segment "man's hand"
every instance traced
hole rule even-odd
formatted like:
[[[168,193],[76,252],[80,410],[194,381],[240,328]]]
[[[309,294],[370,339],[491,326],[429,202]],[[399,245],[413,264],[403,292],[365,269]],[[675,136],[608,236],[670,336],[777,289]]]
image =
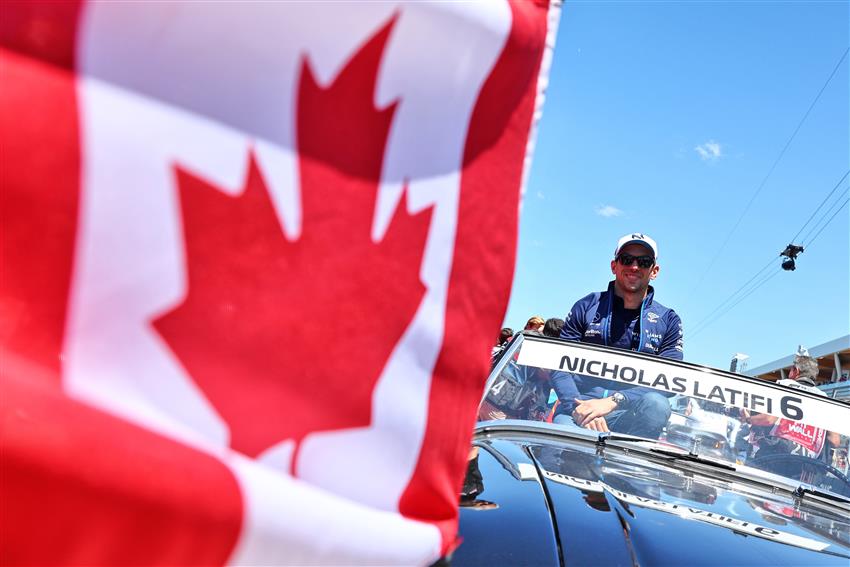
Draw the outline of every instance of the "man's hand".
[[[588,422],[584,427],[588,428],[588,429],[600,432],[608,432],[610,431],[607,425],[607,422],[604,417],[597,417]]]
[[[576,424],[585,427],[599,431],[608,431],[604,416],[612,412],[618,406],[611,398],[585,400],[575,399],[576,407],[572,413],[572,416]],[[589,424],[598,418],[602,418],[605,429],[596,429],[601,425],[597,422],[596,427],[591,427]]]

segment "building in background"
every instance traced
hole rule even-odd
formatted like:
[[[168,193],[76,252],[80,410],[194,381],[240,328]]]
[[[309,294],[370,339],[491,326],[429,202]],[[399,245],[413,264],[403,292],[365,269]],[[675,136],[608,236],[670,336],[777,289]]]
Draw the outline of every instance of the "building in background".
[[[736,353],[733,357],[730,366],[730,371],[735,372],[740,374],[744,374],[746,370],[748,365],[749,355],[741,353]]]
[[[816,359],[819,367],[818,381],[818,387],[832,397],[850,402],[850,334],[844,336],[808,349],[810,355]],[[771,381],[787,378],[787,374],[793,364],[794,356],[792,347],[788,350],[793,352],[787,356],[769,363],[747,370],[737,369],[739,373]]]

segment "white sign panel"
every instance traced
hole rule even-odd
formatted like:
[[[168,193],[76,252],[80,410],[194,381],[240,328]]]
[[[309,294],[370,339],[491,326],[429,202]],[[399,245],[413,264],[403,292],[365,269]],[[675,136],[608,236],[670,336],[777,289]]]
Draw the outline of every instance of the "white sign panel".
[[[767,382],[761,383],[735,379],[707,368],[695,368],[662,358],[651,359],[612,352],[604,352],[573,345],[531,341],[524,341],[517,362],[522,365],[527,365],[613,381],[635,386],[647,387],[664,392],[696,398],[796,421],[850,436],[850,411],[840,402],[824,397],[812,396],[799,389],[792,389]]]

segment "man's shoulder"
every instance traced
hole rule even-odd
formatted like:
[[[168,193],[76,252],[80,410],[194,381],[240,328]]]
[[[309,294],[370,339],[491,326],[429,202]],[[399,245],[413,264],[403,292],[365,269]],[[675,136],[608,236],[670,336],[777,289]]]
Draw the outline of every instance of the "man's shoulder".
[[[581,298],[574,303],[571,311],[580,310],[584,310],[596,303],[598,303],[602,294],[606,292],[592,292]]]
[[[584,327],[589,324],[595,313],[598,309],[600,293],[594,292],[583,297],[574,303],[568,312],[565,317],[565,323],[561,330],[560,338],[575,341],[583,340],[584,331]]]

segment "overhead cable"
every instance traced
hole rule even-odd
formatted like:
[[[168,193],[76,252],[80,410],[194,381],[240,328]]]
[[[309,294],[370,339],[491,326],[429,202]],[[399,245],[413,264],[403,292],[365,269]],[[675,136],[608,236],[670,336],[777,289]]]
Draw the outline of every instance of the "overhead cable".
[[[690,334],[690,338],[691,338],[700,333],[713,324],[738,305],[782,271],[777,269],[763,278],[751,289],[734,303],[730,305],[724,310],[712,319],[705,323]]]
[[[808,243],[806,246],[810,248],[814,241],[826,227],[845,206],[847,206],[850,199],[845,199],[839,208],[835,210],[835,211],[829,219],[820,229],[815,235]]]
[[[785,253],[773,257],[748,280],[696,324],[689,335],[691,337],[701,332],[727,313],[778,274],[778,270],[758,279],[767,269],[773,265],[777,258],[785,254]],[[803,240],[807,249],[812,243],[850,201],[846,197],[850,190],[850,185],[840,193],[838,197],[823,213],[810,228]],[[840,186],[850,174],[849,169],[822,201],[794,237],[793,242],[811,222]],[[811,239],[807,238],[816,230],[818,230]],[[803,250],[802,245],[798,249]]]
[[[832,189],[821,202],[809,218],[803,225],[798,232],[789,242],[795,242],[797,238],[820,210],[827,201],[843,182],[850,174],[850,168],[835,185]],[[829,213],[827,212],[825,215]]]
[[[716,307],[695,325],[695,329],[700,327],[716,313],[725,307],[727,304],[736,300],[738,295],[745,292],[746,288],[764,272],[771,266],[776,264],[775,263],[777,256],[773,256],[760,270]]]
[[[848,47],[845,51],[803,116],[767,173],[759,185],[723,242],[721,246],[697,282],[693,289],[697,290],[720,256],[734,233],[746,215],[753,203],[764,187],[771,175],[791,144],[793,140],[824,91],[840,67],[850,50]]]

